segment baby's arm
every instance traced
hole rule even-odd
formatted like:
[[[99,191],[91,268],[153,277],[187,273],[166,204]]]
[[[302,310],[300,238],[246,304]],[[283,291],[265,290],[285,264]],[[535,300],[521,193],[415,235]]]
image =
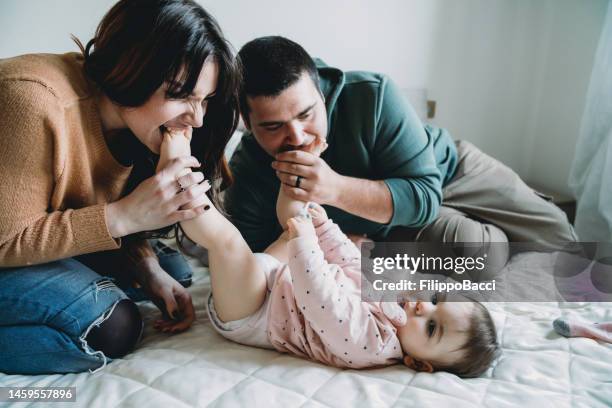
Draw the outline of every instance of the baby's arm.
[[[287,229],[287,220],[297,215],[301,211],[304,206],[305,202],[294,199],[285,194],[281,185],[277,199],[276,209],[277,213],[277,217],[282,228],[285,230]],[[327,147],[327,143],[319,138],[316,138],[311,144],[306,151],[318,157],[323,153]]]
[[[265,298],[267,284],[264,272],[252,252],[235,226],[220,214],[208,197],[204,196],[198,204],[209,208],[204,213],[194,219],[181,222],[181,227],[191,240],[208,249],[209,257],[209,268],[211,276],[211,285],[217,314],[222,321],[237,320],[248,316],[258,310]],[[190,132],[169,129],[165,134],[160,151],[158,170],[164,167],[170,160],[181,156],[190,155]],[[183,174],[179,174],[177,178],[177,188],[179,178],[188,174],[190,170]]]
[[[371,304],[361,301],[358,290],[352,280],[347,279],[340,267],[326,262],[317,241],[316,234],[310,218],[294,217],[287,222],[291,239],[289,243],[289,266],[293,281],[295,299],[300,311],[319,336],[325,345],[339,358],[356,367],[366,360],[370,353],[374,354],[383,347],[388,338],[393,334],[390,327],[386,326],[376,314],[376,310]]]
[[[330,263],[339,265],[346,273],[347,268],[358,271],[361,267],[361,256],[360,251],[357,247],[340,229],[332,220],[328,219],[326,212],[321,206],[315,203],[309,203],[309,212],[312,217],[318,239],[319,245],[324,253],[325,259]]]

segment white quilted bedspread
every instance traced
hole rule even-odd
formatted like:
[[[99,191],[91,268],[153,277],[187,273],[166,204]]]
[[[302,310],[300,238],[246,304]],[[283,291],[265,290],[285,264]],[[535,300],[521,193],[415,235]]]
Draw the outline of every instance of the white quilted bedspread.
[[[374,370],[341,370],[271,351],[250,348],[229,342],[214,332],[205,313],[205,296],[209,289],[207,271],[194,260],[190,260],[196,271],[195,281],[191,290],[199,318],[188,332],[177,335],[159,334],[152,329],[151,322],[160,314],[150,302],[142,305],[146,323],[145,336],[137,350],[124,359],[114,361],[100,372],[63,375],[29,376],[12,376],[0,374],[0,386],[77,386],[77,402],[51,405],[74,407],[178,407],[201,406],[226,407],[387,407],[471,407],[476,406],[499,407],[599,407],[612,406],[612,346],[587,339],[568,339],[560,337],[552,331],[551,321],[560,316],[573,316],[594,321],[612,321],[612,305],[604,303],[487,303],[496,322],[503,351],[495,365],[481,378],[465,380],[446,373],[418,374],[400,365]],[[512,261],[517,273],[529,273],[524,260]]]

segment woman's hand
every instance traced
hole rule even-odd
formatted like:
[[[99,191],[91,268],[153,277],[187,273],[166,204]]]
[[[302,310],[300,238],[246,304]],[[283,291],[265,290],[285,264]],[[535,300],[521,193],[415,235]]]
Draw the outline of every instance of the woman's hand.
[[[192,128],[185,129],[167,128],[163,135],[163,140],[160,149],[160,157],[158,162],[157,173],[163,168],[173,159],[184,156],[191,156],[191,148],[190,144],[192,136]]]
[[[167,128],[163,135],[163,139],[160,151],[160,155],[158,163],[158,172],[172,160],[183,156],[187,156],[191,155],[191,148],[190,143],[192,136],[192,128],[183,129],[171,128]],[[203,181],[204,179],[203,173],[194,173],[189,169],[184,169],[177,175],[177,179],[180,185],[184,188]],[[209,201],[204,198],[199,200],[195,200],[181,208],[184,210],[204,205]],[[204,183],[210,188],[210,183],[206,180]]]
[[[195,312],[191,296],[188,291],[161,268],[156,260],[149,258],[147,265],[140,268],[146,270],[141,273],[141,282],[143,288],[150,298],[162,313],[164,319],[156,321],[154,325],[155,329],[165,332],[169,332],[174,333],[186,330],[191,326],[195,319]]]
[[[106,215],[108,229],[112,236],[116,238],[137,232],[155,230],[179,222],[195,218],[205,211],[203,207],[197,205],[210,188],[210,184],[206,181],[202,183],[203,177],[202,173],[192,173],[184,176],[180,179],[181,183],[188,178],[193,184],[183,190],[184,185],[179,183],[178,176],[194,166],[199,168],[200,164],[194,156],[174,158],[157,174],[138,185],[134,191],[125,197],[106,206]],[[180,209],[184,206],[189,209]]]

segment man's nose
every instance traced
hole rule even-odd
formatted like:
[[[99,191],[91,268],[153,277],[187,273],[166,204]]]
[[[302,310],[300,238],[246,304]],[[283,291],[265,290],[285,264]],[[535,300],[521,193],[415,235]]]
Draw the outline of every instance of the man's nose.
[[[301,146],[304,142],[305,139],[302,125],[297,121],[291,121],[287,123],[287,139],[286,137],[287,144],[294,146]]]

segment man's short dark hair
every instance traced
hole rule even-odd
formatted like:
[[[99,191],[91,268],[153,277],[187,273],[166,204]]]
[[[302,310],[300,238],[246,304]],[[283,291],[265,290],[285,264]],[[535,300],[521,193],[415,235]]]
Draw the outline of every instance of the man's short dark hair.
[[[320,92],[318,75],[316,66],[313,60],[302,46],[286,38],[279,36],[268,36],[255,39],[244,45],[238,53],[243,69],[243,80],[240,95],[240,107],[244,120],[248,123],[249,108],[247,104],[247,97],[268,96],[276,96],[299,80],[304,72],[308,73],[316,87]]]

